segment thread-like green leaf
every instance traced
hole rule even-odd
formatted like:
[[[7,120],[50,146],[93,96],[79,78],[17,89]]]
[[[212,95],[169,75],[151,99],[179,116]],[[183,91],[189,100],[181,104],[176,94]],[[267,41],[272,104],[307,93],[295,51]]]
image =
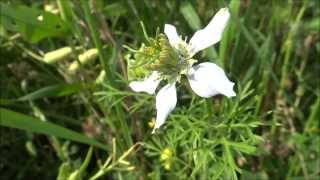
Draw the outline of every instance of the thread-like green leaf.
[[[228,144],[234,148],[234,150],[241,151],[248,154],[252,154],[255,153],[257,148],[254,146],[249,145],[245,143],[232,142],[228,142]]]

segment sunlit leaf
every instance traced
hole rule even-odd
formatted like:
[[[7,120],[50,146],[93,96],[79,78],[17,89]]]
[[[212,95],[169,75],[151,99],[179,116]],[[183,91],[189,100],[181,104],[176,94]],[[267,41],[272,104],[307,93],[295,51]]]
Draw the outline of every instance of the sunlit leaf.
[[[8,30],[13,31],[19,32],[25,39],[33,43],[35,43],[45,38],[63,35],[67,32],[67,27],[64,22],[60,18],[60,17],[51,13],[47,12],[41,10],[20,5],[21,6],[15,6],[7,5],[3,3],[0,3],[0,11],[1,25]]]

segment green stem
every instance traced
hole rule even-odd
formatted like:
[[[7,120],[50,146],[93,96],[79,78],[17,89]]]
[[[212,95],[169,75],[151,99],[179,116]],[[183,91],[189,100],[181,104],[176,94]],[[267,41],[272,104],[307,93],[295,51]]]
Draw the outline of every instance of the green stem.
[[[86,21],[87,21],[89,28],[91,36],[97,49],[98,49],[100,62],[104,69],[106,73],[106,77],[111,87],[116,87],[113,74],[108,65],[107,56],[103,50],[103,46],[101,40],[100,40],[96,21],[95,20],[90,12],[88,1],[84,0],[81,0],[81,5],[84,11]],[[116,105],[114,110],[112,110],[108,115],[112,115],[113,112],[116,116],[116,118],[112,117],[112,119],[117,120],[114,122],[118,122],[121,130],[125,137],[126,144],[128,147],[132,144],[132,140],[130,134],[129,128],[127,124],[126,119],[124,115],[125,113],[122,108],[118,105]],[[122,139],[121,137],[117,139]]]
[[[289,32],[286,40],[283,47],[284,57],[284,62],[281,71],[280,87],[278,92],[277,97],[281,102],[284,98],[285,90],[286,86],[286,82],[288,78],[290,61],[292,53],[293,46],[293,36],[294,38],[296,31],[297,33],[297,28],[303,15],[306,8],[307,3],[304,3],[303,8],[302,6],[298,14],[292,27]],[[275,134],[277,126],[273,125],[272,128],[271,133],[274,134]],[[277,123],[277,117],[276,112],[275,115],[273,117],[273,124],[275,124]],[[275,106],[279,106],[278,104]]]
[[[98,30],[96,22],[92,16],[89,8],[88,1],[84,0],[80,0],[81,4],[85,14],[85,18],[88,24],[91,36],[97,49],[98,49],[100,62],[103,67],[104,71],[105,70],[107,78],[111,85],[114,85],[113,75],[112,75],[111,71],[107,65],[107,60],[106,55],[104,50],[103,52],[103,47],[101,42],[99,36]]]

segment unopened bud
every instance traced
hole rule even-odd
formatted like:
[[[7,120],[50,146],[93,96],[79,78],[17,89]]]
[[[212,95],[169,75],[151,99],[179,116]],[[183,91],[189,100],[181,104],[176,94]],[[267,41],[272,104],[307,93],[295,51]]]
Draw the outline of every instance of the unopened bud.
[[[45,54],[43,60],[47,63],[52,64],[64,59],[69,56],[71,55],[72,51],[73,50],[69,47],[64,47],[53,51],[51,51]]]
[[[152,118],[148,123],[148,125],[151,129],[154,128],[155,124],[155,118]]]
[[[121,160],[118,162],[124,165],[130,165],[130,162],[129,162],[125,160]]]
[[[86,64],[92,60],[94,60],[98,55],[98,50],[95,48],[91,49],[90,49],[85,52],[84,53],[79,55],[78,58],[81,64]],[[73,61],[75,62],[71,63],[68,69],[69,71],[73,73],[73,72],[77,71],[78,67],[79,69],[79,65],[78,61]]]
[[[171,159],[172,155],[173,154],[171,149],[169,148],[165,148],[162,152],[160,158],[160,160],[164,161],[165,160]]]
[[[170,161],[166,161],[163,165],[164,165],[164,169],[169,170],[171,169],[171,162]]]
[[[135,169],[135,166],[130,166],[126,169],[129,171],[131,171]]]

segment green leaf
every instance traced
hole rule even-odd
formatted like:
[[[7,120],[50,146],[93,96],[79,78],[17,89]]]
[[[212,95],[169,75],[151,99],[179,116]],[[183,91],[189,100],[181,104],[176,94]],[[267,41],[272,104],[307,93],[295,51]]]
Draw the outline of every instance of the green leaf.
[[[237,38],[239,37],[238,26],[237,28],[236,22],[239,21],[239,15],[240,5],[240,1],[236,0],[232,0],[230,3],[229,8],[231,12],[231,16],[232,16],[229,20],[228,24],[224,31],[223,36],[220,42],[219,48],[219,52],[218,63],[222,66],[226,65],[224,63],[224,61],[229,58],[230,58],[230,48],[229,50],[230,44],[234,44],[238,45],[238,44],[234,42],[237,42]]]
[[[226,161],[227,164],[228,162],[229,167],[233,169],[233,170],[237,170],[237,171],[241,172],[241,171],[237,166],[232,155],[231,151],[228,146],[225,146],[224,156]]]
[[[316,100],[313,105],[312,105],[310,109],[310,113],[306,123],[305,126],[305,130],[307,131],[316,130],[319,125],[320,109],[320,96],[318,96]]]
[[[82,90],[83,86],[81,83],[76,83],[72,84],[59,84],[45,87],[26,95],[17,99],[20,101],[33,100],[45,97],[58,97],[65,96],[78,92]]]
[[[239,171],[237,172],[241,173],[241,169],[237,166],[234,160],[230,147],[230,142],[229,142],[225,139],[222,140],[224,147],[224,153],[223,155],[226,163],[228,164],[229,168],[227,168],[227,171],[231,172],[231,173],[234,177],[235,179],[236,177],[236,172],[234,171]]]
[[[0,98],[0,105],[6,105],[16,102],[14,100],[10,99],[6,99]]]
[[[49,135],[66,139],[94,146],[106,150],[107,148],[105,145],[93,139],[87,137],[79,133],[60,126],[49,122],[45,122],[33,117],[29,116],[16,112],[4,108],[0,108],[0,126],[2,126],[19,129],[36,133],[40,133],[42,134]]]
[[[79,171],[81,175],[82,172],[83,174],[84,172],[88,166],[91,160],[93,152],[93,148],[91,146],[88,151],[84,161],[80,167]]]
[[[219,162],[215,162],[217,163],[213,164],[213,168],[211,169],[214,169],[214,173],[215,172],[213,177],[211,178],[214,179],[219,179],[219,178],[223,172],[226,166],[225,163]]]
[[[230,142],[228,142],[229,145],[233,147],[234,150],[243,152],[248,154],[252,154],[256,152],[256,147],[254,146],[249,145],[244,143]]]
[[[15,6],[7,5],[3,3],[0,3],[0,13],[1,25],[7,30],[19,32],[24,38],[32,43],[35,43],[45,38],[63,35],[67,32],[67,27],[64,22],[60,18],[60,17],[51,13],[21,5],[19,6]]]
[[[201,27],[201,22],[199,17],[192,5],[191,3],[187,2],[186,2],[181,5],[180,10],[181,13],[184,17],[188,23],[190,27],[194,30],[200,29]]]

